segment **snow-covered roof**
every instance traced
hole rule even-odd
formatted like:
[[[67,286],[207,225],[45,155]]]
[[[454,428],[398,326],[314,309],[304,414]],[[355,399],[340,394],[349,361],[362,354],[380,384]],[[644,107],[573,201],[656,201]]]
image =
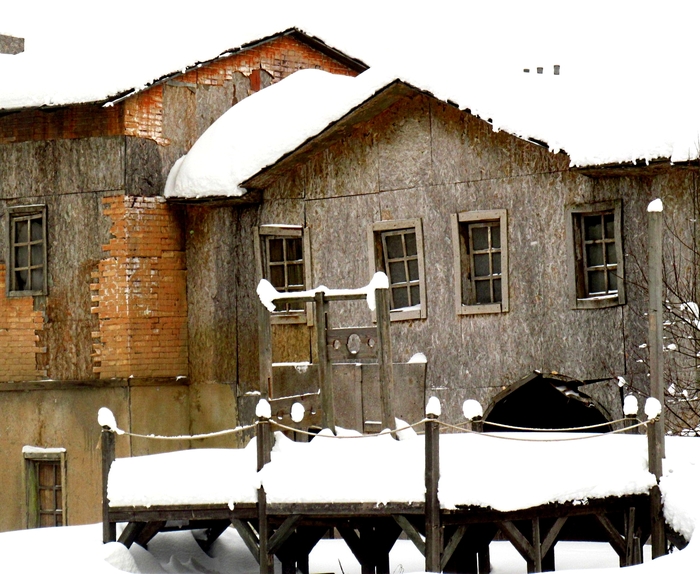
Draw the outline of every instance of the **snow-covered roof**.
[[[236,105],[210,127],[182,160],[172,169],[166,189],[166,198],[239,197],[245,193],[243,183],[295,150],[393,83],[400,82],[458,106],[490,122],[496,131],[503,130],[521,138],[544,144],[553,152],[566,151],[572,166],[582,167],[666,160],[680,162],[698,159],[700,151],[700,109],[692,104],[694,93],[690,84],[681,78],[671,86],[663,85],[678,106],[668,107],[663,114],[650,114],[648,98],[642,97],[641,84],[638,100],[628,100],[618,84],[634,81],[630,78],[610,79],[607,90],[602,91],[567,75],[520,73],[505,77],[489,77],[487,73],[458,75],[446,73],[442,68],[374,67],[355,78],[339,77],[320,71],[301,71]]]
[[[101,53],[97,62],[91,61],[94,55],[59,52],[62,61],[53,63],[50,53],[29,51],[14,58],[0,60],[0,70],[4,78],[0,94],[0,110],[13,110],[26,108],[62,106],[86,103],[102,103],[109,104],[142,91],[154,85],[216,60],[230,56],[278,37],[290,35],[358,71],[367,68],[364,63],[327,44],[321,39],[294,27],[282,30],[259,24],[242,29],[234,30],[227,36],[220,35],[207,41],[201,38],[197,45],[185,49],[151,52],[148,58],[138,57],[131,51]]]

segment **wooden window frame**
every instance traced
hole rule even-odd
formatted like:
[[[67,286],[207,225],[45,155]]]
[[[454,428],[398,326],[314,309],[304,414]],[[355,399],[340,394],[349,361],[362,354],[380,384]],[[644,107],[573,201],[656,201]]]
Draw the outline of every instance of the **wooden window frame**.
[[[576,205],[567,207],[566,220],[567,230],[568,257],[569,291],[571,309],[596,309],[612,307],[625,304],[626,300],[624,276],[624,256],[622,230],[622,200],[614,200],[583,205]],[[586,284],[586,269],[585,265],[583,228],[582,221],[584,216],[601,215],[610,212],[614,217],[614,238],[616,258],[617,286],[617,292],[604,295],[588,295]]]
[[[47,278],[48,274],[47,257],[48,246],[47,237],[46,205],[11,206],[8,210],[7,252],[6,283],[6,295],[10,297],[43,296],[47,294]],[[36,288],[24,290],[15,289],[15,272],[16,268],[15,255],[16,240],[14,230],[16,221],[27,220],[41,217],[42,227],[42,239],[40,243],[43,247],[42,252],[42,260],[34,266],[43,268],[43,276],[41,284]],[[31,245],[31,237],[27,237],[27,246]],[[28,249],[28,256],[31,260],[31,249]],[[30,259],[28,270],[32,268],[32,263]]]
[[[451,215],[451,224],[454,264],[454,285],[455,307],[457,315],[465,315],[503,313],[509,311],[509,292],[507,212],[504,208],[499,210],[481,210],[456,213]],[[469,278],[469,271],[471,258],[461,228],[470,226],[471,224],[498,222],[500,226],[501,280],[501,301],[487,304],[468,304],[464,302],[464,295],[471,290],[471,282]]]
[[[61,523],[54,526],[68,526],[67,506],[66,469],[66,449],[58,448],[53,449],[34,449],[23,452],[25,464],[26,508],[27,528],[37,528],[42,527],[41,523],[39,467],[42,463],[50,463],[58,467],[61,479],[60,490],[60,510]]]
[[[398,309],[390,311],[390,321],[397,321],[423,319],[427,318],[427,305],[424,256],[424,242],[422,228],[422,222],[420,218],[415,219],[395,220],[375,222],[368,231],[370,278],[378,271],[382,271],[388,274],[385,268],[383,240],[383,236],[388,233],[404,230],[415,232],[417,257],[419,278],[418,283],[420,298],[420,307],[416,309],[404,310]]]
[[[312,283],[310,254],[311,252],[309,230],[301,226],[291,225],[264,224],[259,227],[255,237],[255,250],[258,273],[258,281],[267,277],[267,262],[264,252],[269,238],[302,238],[302,258],[304,269],[304,289],[309,290]],[[313,310],[312,303],[307,303],[304,310],[284,311],[276,311],[271,314],[271,324],[306,324],[310,326],[313,324]]]

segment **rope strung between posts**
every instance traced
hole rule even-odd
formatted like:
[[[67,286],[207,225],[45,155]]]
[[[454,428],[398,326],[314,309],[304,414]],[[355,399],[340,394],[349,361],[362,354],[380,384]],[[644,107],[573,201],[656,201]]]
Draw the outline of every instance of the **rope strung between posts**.
[[[584,426],[551,429],[544,428],[515,426],[491,421],[482,421],[486,424],[497,427],[512,430],[528,432],[571,432],[595,429],[624,422],[629,419],[625,418],[612,421]],[[456,426],[461,427],[468,423],[460,423]]]
[[[470,433],[485,437],[506,440],[529,442],[565,442],[572,441],[593,439],[614,434],[618,434],[648,425],[650,421],[643,421],[631,426],[603,433],[597,433],[588,435],[563,438],[521,438],[513,436],[505,436],[501,434],[484,433],[475,431],[440,421],[437,421],[441,426],[455,430],[462,433]],[[550,432],[555,432],[558,430],[553,428]]]
[[[174,436],[134,433],[115,428],[109,429],[109,432],[115,432],[116,434],[139,438],[157,440],[198,440],[222,436],[241,432],[255,428],[257,423],[254,424],[236,427],[232,429],[227,429],[215,432],[190,435],[178,435]]]
[[[270,419],[271,424],[281,429],[313,437],[343,439],[352,439],[375,438],[378,436],[387,435],[400,432],[422,425],[428,419],[423,419],[415,423],[404,426],[393,430],[385,429],[378,433],[339,436],[330,434],[323,434],[315,433],[291,427]]]

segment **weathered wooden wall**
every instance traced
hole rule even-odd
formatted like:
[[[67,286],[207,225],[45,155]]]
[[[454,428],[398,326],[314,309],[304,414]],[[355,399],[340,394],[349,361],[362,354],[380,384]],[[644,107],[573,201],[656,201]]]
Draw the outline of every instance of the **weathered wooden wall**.
[[[404,99],[372,120],[355,126],[349,135],[293,166],[265,190],[258,223],[253,213],[244,214],[239,249],[249,250],[242,259],[254,261],[249,228],[259,223],[292,223],[305,225],[311,239],[312,284],[340,288],[365,285],[369,278],[367,231],[375,221],[421,217],[425,243],[427,319],[392,323],[395,361],[404,361],[419,350],[428,356],[427,393],[441,397],[448,419],[458,419],[463,400],[474,397],[486,406],[500,390],[536,371],[559,373],[582,381],[629,376],[638,383],[646,374],[634,360],[636,347],[646,339],[645,290],[636,286],[639,277],[632,260],[645,262],[646,206],[654,196],[671,197],[669,209],[693,214],[694,176],[681,173],[597,179],[568,168],[568,158],[502,132],[496,134],[487,123],[424,95]],[[623,245],[626,253],[627,305],[595,310],[571,310],[567,275],[566,206],[616,199],[623,201]],[[460,211],[507,209],[510,311],[500,314],[456,316],[450,215]],[[619,391],[614,381],[587,386],[585,390],[615,415],[620,413]],[[333,326],[369,324],[370,314],[362,305],[346,306],[332,315]],[[247,345],[248,352],[239,351],[239,372],[247,375],[238,382],[245,389],[256,380],[257,359],[253,345]],[[286,335],[286,348],[307,349],[310,328],[301,325]],[[238,308],[252,308],[255,302],[252,282],[240,289]],[[250,277],[250,263],[245,263],[245,274]],[[295,360],[308,360],[308,352]],[[248,338],[256,336],[249,326]]]

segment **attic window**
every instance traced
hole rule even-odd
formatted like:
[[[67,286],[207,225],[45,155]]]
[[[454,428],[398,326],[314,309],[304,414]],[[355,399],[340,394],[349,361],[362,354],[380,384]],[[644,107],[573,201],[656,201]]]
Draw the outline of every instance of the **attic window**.
[[[10,208],[8,229],[9,233],[9,263],[7,269],[7,291],[9,296],[45,295],[47,291],[47,277],[46,208],[42,205],[35,206],[22,206]]]

